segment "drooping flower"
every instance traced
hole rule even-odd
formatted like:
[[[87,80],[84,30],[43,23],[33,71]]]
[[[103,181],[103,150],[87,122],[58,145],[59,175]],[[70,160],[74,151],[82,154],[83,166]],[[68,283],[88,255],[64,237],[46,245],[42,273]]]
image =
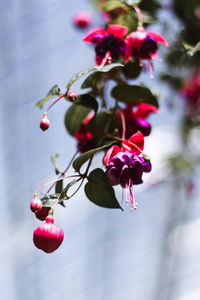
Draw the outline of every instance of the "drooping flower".
[[[126,37],[125,41],[127,42],[128,48],[127,54],[126,57],[126,61],[127,61],[132,57],[135,59],[139,59],[140,61],[147,60],[148,60],[149,64],[150,71],[152,77],[152,65],[151,60],[154,59],[158,58],[157,53],[158,47],[158,43],[162,43],[169,47],[168,43],[164,38],[164,37],[156,32],[152,31],[146,32],[144,28],[145,27],[139,26],[137,30],[137,31],[131,33]]]
[[[153,106],[148,104],[141,103],[134,106],[130,105],[127,105],[127,107],[121,111],[124,115],[126,128],[125,135],[126,138],[129,138],[138,131],[140,131],[144,136],[148,136],[150,134],[151,130],[151,125],[147,122],[146,118],[152,113],[157,113],[159,112],[157,108]],[[119,111],[118,116],[118,126],[120,134],[121,136],[122,129],[122,125],[121,114]]]
[[[95,58],[97,65],[100,65],[107,54],[109,55],[111,59],[116,60],[117,60],[121,57],[125,57],[127,51],[127,47],[125,42],[123,38],[127,33],[128,32],[128,28],[124,26],[120,25],[108,25],[107,32],[102,28],[98,28],[89,33],[86,37],[83,38],[83,42],[84,41],[88,43],[96,45],[95,46],[96,57]]]
[[[92,139],[93,137],[92,133],[88,130],[86,126],[92,118],[93,118],[94,114],[93,112],[90,112],[86,117],[83,122],[82,126],[80,128],[76,133],[74,137],[77,139],[78,143],[78,150],[82,153],[83,153],[92,149],[96,147],[95,146],[93,139]]]
[[[143,172],[151,172],[151,163],[143,158],[134,153],[127,151],[123,152],[119,152],[111,158],[109,163],[107,167],[107,175],[111,184],[112,185],[116,185],[120,184],[124,188],[126,188],[126,203],[131,202],[131,209],[136,209],[137,204],[134,198],[133,185],[137,185],[143,182],[142,178]]]
[[[189,115],[194,115],[195,113],[199,113],[200,109],[200,73],[197,71],[195,71],[185,83],[183,86],[182,90],[182,94],[186,102],[186,107],[188,116]]]
[[[132,153],[134,152],[137,155],[141,154],[144,148],[144,138],[143,134],[139,131],[138,132],[132,135],[128,140],[126,139],[123,140],[121,148],[117,145],[113,145],[105,154],[103,160],[103,164],[107,167],[109,163],[112,157],[113,157],[120,152],[130,151],[128,152]]]
[[[78,13],[74,16],[74,23],[78,28],[82,29],[87,27],[91,24],[91,20],[92,18],[90,13],[86,11],[82,11]]]

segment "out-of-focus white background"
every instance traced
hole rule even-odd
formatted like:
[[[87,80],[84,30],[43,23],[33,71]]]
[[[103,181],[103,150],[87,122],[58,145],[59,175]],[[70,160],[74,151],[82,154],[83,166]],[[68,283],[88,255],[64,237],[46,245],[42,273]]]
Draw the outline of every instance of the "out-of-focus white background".
[[[124,212],[99,208],[88,201],[82,190],[67,203],[65,208],[59,207],[55,214],[55,223],[64,229],[65,235],[64,242],[57,251],[48,255],[35,248],[32,241],[32,232],[40,223],[30,211],[29,206],[35,189],[44,183],[55,178],[53,167],[50,161],[50,156],[55,153],[59,153],[59,166],[65,166],[75,151],[76,142],[67,134],[63,124],[64,114],[69,104],[64,101],[57,104],[49,113],[52,128],[42,133],[38,126],[43,112],[34,106],[36,101],[44,96],[53,85],[57,83],[63,88],[73,74],[94,64],[94,52],[80,40],[87,32],[75,29],[72,23],[73,16],[80,10],[89,10],[93,15],[93,25],[100,25],[102,21],[94,8],[87,0],[40,0],[28,1],[0,0],[0,97],[0,137],[1,141],[0,154],[0,192],[1,196],[0,219],[1,232],[0,259],[0,299],[9,300],[53,300],[57,299],[84,300],[131,300],[135,299],[146,300],[200,300],[200,227],[199,210],[200,206],[198,198],[188,199],[183,191],[175,191],[175,184],[166,182],[155,187],[136,187],[136,195],[139,205],[136,212],[131,212],[126,206]],[[152,157],[153,167],[153,176],[164,177],[166,169],[162,167],[161,160],[166,154],[178,149],[178,119],[172,112],[168,113],[164,102],[168,92],[161,85],[162,91],[161,96],[162,100],[160,116],[152,116],[151,121],[154,126],[151,137],[147,138],[146,152]],[[149,80],[148,84],[158,88],[156,80],[150,82],[148,73],[143,81]],[[121,202],[121,189],[117,190],[118,198]],[[160,63],[156,62],[155,70]]]

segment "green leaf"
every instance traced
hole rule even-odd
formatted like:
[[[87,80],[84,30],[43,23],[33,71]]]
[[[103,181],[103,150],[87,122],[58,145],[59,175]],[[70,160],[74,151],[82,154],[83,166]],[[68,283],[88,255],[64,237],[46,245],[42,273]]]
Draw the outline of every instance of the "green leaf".
[[[103,88],[104,86],[104,80],[111,74],[104,74],[109,72],[113,69],[117,67],[124,67],[124,65],[119,63],[112,63],[100,68],[101,67],[97,67],[98,69],[99,70],[95,72],[88,76],[82,84],[81,88],[83,89],[92,87],[95,90],[99,90]]]
[[[129,61],[125,66],[123,70],[123,72],[127,78],[134,79],[138,77],[139,76],[142,69],[138,60],[133,60],[135,61]]]
[[[55,169],[57,175],[58,174],[60,173],[57,162],[57,158],[59,157],[59,154],[53,154],[51,157],[51,161]]]
[[[45,194],[44,197],[43,196],[40,200],[42,201],[42,206],[45,207],[50,207],[52,208],[55,204],[59,196],[59,194]]]
[[[98,152],[105,150],[111,146],[114,142],[112,142],[108,144],[94,149],[88,151],[82,154],[74,160],[73,164],[73,168],[77,171],[80,170],[81,167],[84,163]]]
[[[140,0],[121,0],[121,2],[125,3],[130,6],[137,5],[142,1]]]
[[[35,106],[40,107],[38,108],[42,109],[44,104],[45,103],[49,100],[58,96],[60,95],[51,95],[49,96],[48,96],[44,98],[43,98],[36,103]]]
[[[109,119],[112,115],[112,119],[110,122],[109,128],[107,128],[107,132],[110,133],[114,131],[117,126],[117,117],[115,113],[114,115],[112,111],[101,111],[95,115],[89,122],[86,126],[93,134],[102,135],[104,131],[106,125],[109,121]]]
[[[74,136],[78,130],[79,130],[82,125],[84,120],[91,111],[93,110],[96,112],[98,108],[98,104],[95,98],[88,94],[86,94],[78,97],[76,100],[70,107],[67,111],[65,115],[65,124],[66,128],[71,135]]]
[[[99,168],[94,170],[90,173],[88,178],[88,182],[85,186],[85,192],[89,200],[95,204],[102,207],[107,208],[119,208],[123,210],[116,199],[114,190],[110,184],[105,173],[104,173],[102,169]]]
[[[80,95],[76,100],[73,105],[79,105],[90,108],[90,109],[95,111],[95,113],[97,112],[98,108],[98,103],[94,97],[89,94],[82,94],[84,95]]]
[[[59,96],[60,95],[60,91],[61,91],[58,85],[57,84],[53,86],[48,93],[47,96]]]
[[[200,51],[200,42],[198,42],[193,49],[188,52],[189,55],[192,56],[198,51]]]
[[[106,1],[102,8],[103,10],[107,11],[111,11],[117,8],[121,8],[125,6],[122,2],[123,1],[117,0],[110,0]]]
[[[91,67],[90,67],[82,71],[77,73],[71,78],[69,82],[66,86],[67,89],[69,89],[72,84],[80,78],[90,72],[94,70],[97,70],[97,66],[93,66]]]
[[[59,202],[63,200],[68,200],[69,198],[67,195],[67,193],[70,187],[74,185],[77,181],[79,179],[75,179],[73,180],[69,183],[67,185],[62,191],[59,197]]]
[[[148,88],[141,86],[133,85],[129,85],[125,83],[120,83],[120,84],[116,86],[112,89],[111,94],[114,98],[122,102],[127,103],[135,103],[140,102],[150,104],[156,107],[158,107],[158,102],[156,98]]]
[[[102,67],[98,66],[97,67],[97,71],[102,72],[108,72],[114,68],[119,67],[124,67],[124,65],[120,63],[110,63],[112,64],[108,64]]]
[[[103,76],[104,78],[104,73],[100,72],[95,72],[93,73],[87,77],[83,83],[82,83],[81,87],[82,89],[89,88],[93,88],[95,90],[99,90],[104,87],[103,81],[104,83]]]
[[[55,193],[57,194],[61,194],[63,189],[63,180],[60,180],[56,182],[55,189]]]
[[[41,109],[43,108],[44,103],[45,103],[49,100],[55,97],[61,96],[60,95],[60,91],[61,91],[58,85],[54,85],[50,90],[45,98],[43,98],[36,103],[35,105]]]

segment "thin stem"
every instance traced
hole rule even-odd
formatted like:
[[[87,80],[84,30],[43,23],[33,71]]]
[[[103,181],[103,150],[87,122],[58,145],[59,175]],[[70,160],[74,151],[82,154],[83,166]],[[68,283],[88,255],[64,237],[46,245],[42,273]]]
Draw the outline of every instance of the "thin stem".
[[[50,110],[52,106],[53,106],[67,94],[67,92],[64,94],[63,94],[50,105],[45,112],[45,114]]]
[[[138,27],[141,26],[143,26],[143,24],[141,12],[139,7],[135,6],[132,7],[135,9],[137,15],[138,21]]]
[[[36,194],[36,196],[38,192],[43,188],[50,184],[55,183],[61,180],[69,178],[78,177],[80,176],[78,175],[72,175],[70,176],[64,176],[60,178],[54,180],[46,183],[38,188],[35,192],[34,195]]]
[[[78,153],[80,151],[76,151],[69,163],[66,168],[60,175],[58,178],[59,180],[62,176],[63,177],[70,167],[74,159]],[[50,187],[47,192],[48,194],[54,186],[55,186],[56,182],[54,182]]]
[[[123,128],[122,136],[122,140],[126,139],[125,138],[126,128],[125,118],[124,113],[120,110],[122,125],[122,130]]]
[[[110,51],[107,51],[106,54],[102,60],[102,61],[99,67],[100,68],[104,67],[108,60],[109,62],[111,59]]]

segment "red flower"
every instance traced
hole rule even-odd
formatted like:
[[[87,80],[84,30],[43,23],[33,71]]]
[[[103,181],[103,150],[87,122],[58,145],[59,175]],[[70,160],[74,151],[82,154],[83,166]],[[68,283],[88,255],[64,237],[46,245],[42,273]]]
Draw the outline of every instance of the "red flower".
[[[141,26],[139,26],[136,32],[133,32],[127,36],[125,40],[128,46],[128,49],[125,60],[127,61],[132,57],[136,59],[143,60],[148,60],[149,62],[150,72],[152,72],[151,60],[157,58],[158,58],[157,53],[158,47],[157,43],[162,43],[169,47],[168,43],[164,38],[164,37],[156,32],[152,31],[146,32],[144,28]]]
[[[200,73],[197,72],[199,71],[195,71],[185,83],[182,89],[182,94],[184,97],[186,101],[187,114],[190,115],[192,115],[199,112],[200,108]]]
[[[121,148],[117,145],[112,146],[106,153],[103,159],[103,164],[107,167],[109,163],[112,157],[113,157],[118,153],[127,151],[131,153],[135,153],[137,155],[141,154],[143,149],[144,149],[144,137],[142,133],[138,131],[137,133],[131,136],[128,140],[124,139],[122,143],[122,147]]]
[[[82,126],[80,128],[76,133],[74,137],[77,139],[78,143],[78,150],[82,153],[83,153],[90,150],[94,148],[95,146],[93,139],[92,140],[93,136],[92,133],[88,130],[86,126],[92,118],[93,118],[94,114],[93,112],[90,112],[86,117],[83,122]]]
[[[132,107],[131,105],[127,105],[127,108],[126,108],[120,111],[124,114],[126,128],[125,135],[126,138],[129,138],[138,131],[140,131],[144,136],[148,136],[151,132],[151,128],[150,124],[146,121],[146,118],[152,113],[157,113],[159,112],[157,108],[151,105],[142,103],[136,105]],[[118,125],[120,136],[122,133],[122,125],[121,114],[119,111],[118,116]]]
[[[74,23],[77,27],[81,28],[85,28],[89,26],[91,23],[91,14],[89,12],[85,11],[82,11],[78,13],[74,16]]]
[[[100,65],[102,61],[107,54],[109,54],[110,58],[116,60],[117,60],[121,57],[125,57],[127,51],[127,47],[125,42],[123,38],[127,33],[128,32],[128,28],[124,26],[120,25],[108,25],[107,32],[102,28],[98,28],[89,33],[86,37],[83,38],[83,41],[90,43],[95,45],[95,49],[96,55],[95,59],[97,64]]]

